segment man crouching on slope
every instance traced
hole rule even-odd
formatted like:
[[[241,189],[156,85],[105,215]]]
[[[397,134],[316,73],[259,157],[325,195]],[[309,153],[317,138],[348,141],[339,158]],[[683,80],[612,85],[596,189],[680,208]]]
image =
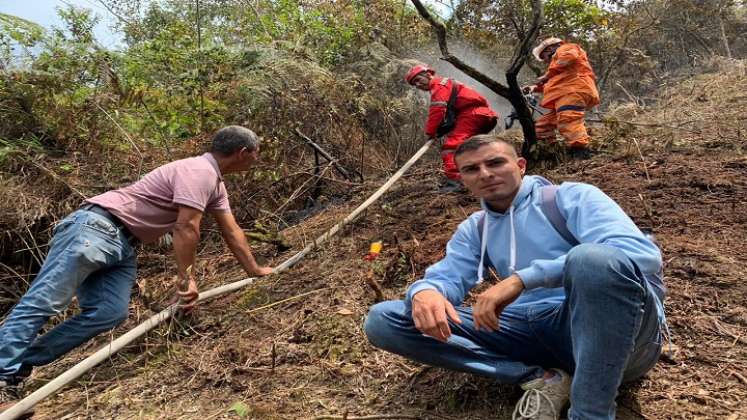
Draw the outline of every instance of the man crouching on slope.
[[[456,150],[455,158],[465,186],[480,199],[484,211],[475,213],[461,224],[446,247],[446,257],[427,269],[424,278],[411,285],[404,301],[386,301],[371,307],[364,328],[372,345],[422,363],[490,377],[502,383],[520,384],[526,392],[514,410],[514,419],[558,419],[570,397],[569,419],[615,419],[615,398],[622,381],[641,377],[657,362],[661,349],[664,287],[661,281],[661,256],[658,247],[643,234],[616,203],[593,185],[567,182],[557,187],[536,176],[524,176],[526,161],[518,156],[511,145],[489,135],[474,136]],[[491,265],[501,280],[480,294],[472,308],[461,306],[466,294],[483,279],[484,267]]]
[[[232,215],[223,178],[224,174],[248,171],[258,158],[259,138],[251,130],[238,126],[228,126],[218,131],[213,138],[211,151],[200,156],[176,161],[157,168],[132,185],[87,199],[82,206],[55,226],[47,257],[31,287],[9,314],[0,328],[0,412],[10,407],[19,395],[19,385],[33,367],[50,363],[94,336],[115,327],[127,318],[130,293],[136,278],[136,243],[154,242],[166,232],[173,232],[174,253],[180,281],[178,294],[183,308],[189,309],[194,306],[198,297],[197,285],[189,267],[193,266],[200,233],[200,223],[205,211],[214,217],[227,244],[249,276],[265,276],[273,270],[256,263],[243,232]],[[70,303],[73,296],[77,296],[81,311],[42,336],[36,336],[48,319],[64,310]]]

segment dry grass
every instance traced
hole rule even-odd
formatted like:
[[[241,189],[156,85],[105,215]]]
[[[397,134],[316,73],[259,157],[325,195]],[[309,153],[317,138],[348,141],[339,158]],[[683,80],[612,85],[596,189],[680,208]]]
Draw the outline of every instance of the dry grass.
[[[457,224],[478,205],[468,197],[435,195],[436,157],[432,156],[354,223],[290,271],[204,305],[193,317],[176,320],[126,349],[38,408],[37,418],[133,418],[205,419],[238,418],[234,403],[241,403],[247,418],[278,419],[382,415],[428,419],[466,419],[509,418],[518,390],[468,375],[426,368],[370,347],[361,331],[362,321],[374,295],[364,278],[375,276],[387,298],[400,298],[407,286],[443,255],[444,245]],[[743,402],[747,399],[747,305],[746,268],[747,214],[742,205],[747,193],[747,163],[740,134],[747,128],[738,111],[747,108],[744,80],[737,70],[703,76],[684,84],[661,101],[669,107],[626,116],[632,124],[611,124],[595,133],[608,150],[589,161],[566,163],[541,173],[556,181],[573,179],[595,183],[617,201],[640,226],[652,227],[663,247],[670,295],[666,304],[677,354],[661,361],[644,380],[623,387],[618,403],[620,419],[738,419],[747,417]],[[346,202],[335,204],[284,233],[298,250],[347,214],[376,187],[372,183],[350,193]],[[212,242],[200,251],[203,289],[244,277],[222,246]],[[157,300],[168,294],[169,257],[152,250],[141,255],[141,279]],[[39,386],[107,342],[103,336],[34,375],[32,385]],[[128,329],[150,314],[141,299],[133,300],[131,319],[117,333]],[[382,239],[386,247],[374,263],[363,261],[370,242]],[[276,255],[270,246],[259,246],[257,252],[276,263],[292,254]],[[641,124],[683,124],[676,129]],[[699,123],[684,123],[698,117]]]

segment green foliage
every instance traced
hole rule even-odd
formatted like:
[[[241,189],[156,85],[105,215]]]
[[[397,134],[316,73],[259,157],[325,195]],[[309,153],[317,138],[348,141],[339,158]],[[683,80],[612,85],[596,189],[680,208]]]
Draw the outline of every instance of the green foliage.
[[[747,29],[747,6],[744,0],[629,0],[543,0],[545,22],[538,38],[553,36],[581,44],[588,53],[602,89],[606,87],[610,78],[625,80],[629,92],[642,93],[659,85],[664,77],[687,66],[700,67],[710,56],[730,54],[735,57],[746,57],[747,45],[741,36]],[[462,33],[468,40],[482,48],[496,49],[495,45],[507,45],[513,47],[528,31],[531,18],[531,0],[465,0],[460,3],[452,23],[453,29]]]
[[[227,47],[252,44],[282,43],[292,48],[303,47],[309,49],[313,57],[323,64],[331,66],[339,63],[363,40],[372,27],[365,17],[364,2],[321,2],[312,6],[297,0],[259,0],[249,5],[235,2],[201,1],[199,16],[195,2],[189,2],[186,7],[184,1],[151,2],[146,10],[140,10],[140,1],[119,1],[117,6],[123,15],[143,18],[134,19],[123,25],[127,44],[132,47],[144,42],[155,41],[164,36],[176,42],[173,47],[192,48],[197,44],[196,26],[199,21],[203,47],[222,46]]]
[[[404,98],[399,67],[384,68],[394,57],[382,43],[398,48],[420,40],[428,26],[398,0],[332,1],[270,0],[251,1],[200,0],[199,14],[195,2],[120,0],[108,4],[121,19],[120,28],[124,34],[124,45],[118,50],[104,50],[97,42],[92,31],[98,20],[90,11],[71,7],[57,9],[63,24],[43,33],[21,21],[1,20],[26,29],[25,45],[34,47],[26,52],[27,64],[0,74],[0,137],[17,150],[24,150],[24,140],[37,138],[42,147],[60,153],[78,152],[81,156],[109,156],[97,170],[132,179],[132,170],[140,165],[132,157],[136,148],[143,154],[136,157],[145,167],[171,157],[173,150],[191,154],[197,152],[210,133],[224,124],[247,124],[263,135],[263,165],[245,178],[253,185],[269,185],[295,190],[294,182],[304,173],[286,164],[310,157],[289,138],[295,126],[324,143],[343,164],[360,166],[359,154],[368,132],[376,132],[375,138],[382,139],[381,130],[396,130],[394,123],[412,123],[403,116],[409,108],[381,93],[382,69],[392,74],[386,78],[396,80],[395,96]],[[86,168],[73,158],[67,166],[53,165],[57,173],[86,173]],[[366,67],[377,74],[356,77],[357,68]],[[374,55],[383,57],[383,61],[360,63]],[[300,175],[286,181],[289,172]],[[15,156],[7,148],[2,156]],[[303,204],[304,195],[296,199]]]
[[[532,12],[530,0],[501,0],[489,2],[485,0],[466,0],[458,6],[456,16],[466,36],[480,45],[486,46],[497,37],[509,41],[513,44],[528,31],[531,20]],[[544,0],[545,25],[541,28],[542,36],[554,36],[584,42],[592,39],[607,29],[610,12],[598,7],[596,0]]]
[[[0,66],[6,68],[12,65],[16,61],[18,56],[15,54],[15,50],[20,49],[28,53],[29,49],[33,47],[41,41],[45,34],[44,29],[39,25],[33,22],[11,15],[0,13]]]
[[[274,68],[257,67],[263,54],[280,55],[300,63],[309,62],[330,69],[353,61],[361,46],[380,35],[381,25],[398,23],[404,32],[416,17],[396,0],[338,2],[323,1],[312,4],[298,0],[260,0],[249,3],[235,1],[201,0],[198,14],[197,2],[120,0],[110,4],[116,15],[124,17],[121,23],[125,45],[121,51],[105,51],[98,46],[93,34],[97,19],[89,10],[71,7],[57,9],[63,25],[46,33],[38,25],[7,15],[0,15],[0,24],[5,30],[0,37],[0,44],[5,47],[4,62],[11,62],[11,43],[36,48],[36,54],[25,53],[30,65],[17,71],[13,78],[3,78],[4,90],[0,92],[0,102],[10,106],[0,110],[8,120],[20,122],[17,126],[0,131],[0,136],[11,138],[26,132],[35,132],[63,145],[79,141],[89,142],[103,132],[118,132],[107,118],[102,118],[103,110],[117,110],[117,122],[127,131],[156,143],[186,139],[217,128],[267,104],[278,91],[267,91],[266,84],[278,84],[264,76],[273,75]],[[297,73],[283,76],[298,77],[308,71],[309,67],[299,67]],[[250,79],[263,80],[262,86]],[[232,99],[243,98],[241,105]]]
[[[238,417],[242,418],[246,418],[250,415],[252,410],[244,402],[238,401],[231,405],[228,411],[235,413]]]
[[[11,140],[0,138],[0,164],[4,163],[6,159],[10,158],[15,155],[22,154],[26,154],[29,152],[38,152],[42,150],[41,144],[38,138],[31,137],[20,140]]]
[[[548,24],[543,28],[543,32],[547,34],[554,34],[563,38],[586,41],[592,39],[600,33],[608,28],[609,18],[610,12],[605,11],[597,6],[596,2],[587,0],[547,0],[545,4],[545,16]]]

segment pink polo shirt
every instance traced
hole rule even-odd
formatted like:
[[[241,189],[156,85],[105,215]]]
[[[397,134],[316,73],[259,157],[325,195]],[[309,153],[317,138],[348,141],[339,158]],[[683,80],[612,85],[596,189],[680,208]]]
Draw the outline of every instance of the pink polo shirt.
[[[85,202],[100,205],[121,220],[134,236],[144,243],[153,242],[166,233],[171,231],[177,219],[179,206],[187,206],[204,212],[223,211],[230,211],[227,192],[218,165],[212,154],[206,153],[200,156],[175,161],[158,167],[133,184],[126,187],[104,193],[86,200]]]

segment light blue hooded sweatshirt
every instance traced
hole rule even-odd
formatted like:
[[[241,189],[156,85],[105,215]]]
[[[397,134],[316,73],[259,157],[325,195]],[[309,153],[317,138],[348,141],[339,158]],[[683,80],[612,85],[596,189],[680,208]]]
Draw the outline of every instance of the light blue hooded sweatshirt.
[[[478,231],[478,223],[484,212],[478,211],[462,222],[447,245],[446,256],[426,270],[424,278],[412,284],[408,290],[406,302],[411,305],[413,295],[423,290],[436,289],[454,305],[461,305],[468,291],[480,282],[482,275],[481,234],[490,259],[501,279],[516,273],[525,285],[525,293],[539,292],[543,288],[555,288],[562,287],[562,275],[567,254],[574,245],[566,241],[556,230],[541,209],[542,198],[540,188],[545,184],[541,177],[525,176],[509,210],[503,213],[492,211],[482,201],[482,207],[486,215],[482,233]],[[596,187],[585,183],[567,182],[559,186],[555,197],[558,209],[567,222],[566,227],[580,243],[604,244],[620,249],[631,259],[653,287],[660,303],[663,299],[664,288],[658,275],[663,265],[660,250],[633,222],[613,200]],[[561,289],[556,294],[563,296]]]

